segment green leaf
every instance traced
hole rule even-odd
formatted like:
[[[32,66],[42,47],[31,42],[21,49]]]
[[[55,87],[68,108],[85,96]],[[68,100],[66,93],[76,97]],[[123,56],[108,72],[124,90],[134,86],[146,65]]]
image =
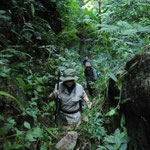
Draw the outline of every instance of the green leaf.
[[[24,92],[24,91],[32,88],[32,85],[35,85],[33,84],[25,84],[24,80],[22,78],[18,77],[19,78],[16,78],[19,84],[22,91]]]
[[[31,4],[31,9],[32,15],[33,17],[35,13],[35,9],[33,4]]]
[[[108,148],[108,150],[116,150],[116,148],[112,145],[106,145],[106,148]]]
[[[112,72],[108,72],[108,76],[116,82],[117,82],[117,78],[116,77]]]
[[[5,16],[6,12],[7,11],[0,10],[0,19],[4,19],[7,20],[11,17],[8,17],[6,14]]]
[[[125,118],[124,113],[121,117],[121,119],[120,124],[122,128],[124,127],[125,123]]]
[[[23,136],[24,132],[25,131],[21,131],[17,129],[16,130],[16,135],[19,136]]]
[[[121,138],[120,130],[117,128],[115,131],[114,135],[115,141],[117,148],[119,148],[121,144],[120,138]]]
[[[120,139],[122,143],[123,143],[127,144],[130,140],[130,138],[126,136],[124,137],[123,137]]]
[[[6,134],[13,129],[13,128],[16,123],[14,119],[10,118],[7,119],[8,122],[4,124],[4,126],[2,128],[3,132]]]
[[[4,118],[1,114],[0,116],[0,120],[4,120]]]
[[[6,96],[12,99],[18,104],[19,107],[23,112],[24,108],[23,106],[20,102],[20,101],[8,93],[3,91],[0,91],[0,95]]]
[[[106,147],[102,146],[99,146],[98,149],[95,150],[107,150]]]
[[[105,142],[110,143],[115,143],[114,136],[109,136],[105,137]]]
[[[122,85],[122,81],[119,79],[118,78],[117,83],[118,88],[121,92]]]
[[[41,77],[37,77],[39,78],[36,78],[39,83],[42,84],[43,84],[43,78]]]
[[[40,148],[40,150],[48,150],[48,149],[46,145],[42,145]]]
[[[7,13],[5,12],[7,11],[0,10],[0,15],[3,14]]]
[[[34,128],[34,129],[33,133],[34,137],[42,137],[43,135],[43,130],[41,128],[38,127]]]
[[[120,148],[118,149],[121,150],[127,150],[127,144],[122,144]]]
[[[25,146],[20,144],[19,144],[16,142],[15,142],[11,145],[11,149],[19,149],[23,147]]]
[[[7,66],[3,65],[0,69],[0,76],[5,77],[9,77],[10,71],[11,73],[11,69]]]
[[[0,61],[0,65],[8,64],[9,61],[6,59],[1,59]]]
[[[59,128],[46,128],[47,132],[54,138],[57,139],[56,134],[56,133],[58,129]]]
[[[31,142],[33,142],[37,140],[35,138],[34,140],[33,134],[30,132],[26,134],[26,139]]]
[[[25,88],[25,86],[26,86],[24,81],[20,78],[16,78],[19,83],[20,86],[22,91],[24,92]]]
[[[0,137],[2,137],[5,143],[8,150],[10,150],[9,144],[7,139],[2,129],[0,129],[0,134],[1,136]]]
[[[129,69],[130,72],[133,68],[134,70],[134,68],[137,64],[138,62],[137,61],[131,65]]]
[[[36,89],[38,92],[42,92],[43,91],[43,87],[39,85],[36,87]]]
[[[8,49],[2,50],[1,49],[0,54],[6,53],[11,52],[9,53],[17,54],[22,57],[26,57],[26,56],[30,58],[31,60],[32,58],[29,54],[15,49],[11,48],[6,48]]]
[[[117,128],[115,131],[114,135],[116,138],[120,137],[121,133],[120,135],[120,130]]]
[[[130,98],[128,98],[120,100],[120,103],[123,104],[130,100]]]
[[[101,27],[102,27],[101,31],[110,32],[114,32],[114,34],[117,30],[118,32],[119,27],[114,25],[110,25],[102,24]]]
[[[4,144],[3,148],[4,146],[4,150],[11,150],[11,142],[7,140]]]
[[[31,129],[31,127],[29,123],[25,121],[24,124],[24,125],[27,129]]]
[[[109,116],[118,115],[118,113],[117,108],[111,108],[111,110],[105,114],[105,116]]]

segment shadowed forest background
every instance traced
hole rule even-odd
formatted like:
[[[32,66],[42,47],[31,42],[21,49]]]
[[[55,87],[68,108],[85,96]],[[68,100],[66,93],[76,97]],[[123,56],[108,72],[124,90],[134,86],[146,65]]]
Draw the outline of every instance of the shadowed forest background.
[[[150,130],[149,108],[150,104],[149,99],[149,93],[150,81],[149,77],[150,61],[150,50],[149,46],[150,34],[150,0],[52,0],[1,0],[0,3],[0,150],[56,150],[55,145],[61,138],[62,129],[55,124],[54,119],[54,115],[55,103],[49,101],[48,97],[52,91],[57,80],[58,70],[64,71],[67,68],[74,68],[79,78],[78,83],[85,85],[85,78],[82,70],[82,66],[81,62],[87,53],[92,60],[94,68],[101,73],[100,78],[94,83],[95,91],[94,97],[89,97],[93,103],[93,107],[90,111],[84,105],[83,112],[83,116],[88,114],[89,120],[81,125],[76,129],[72,128],[69,130],[74,130],[80,133],[76,149],[77,150],[149,150]],[[142,95],[138,95],[141,91]]]

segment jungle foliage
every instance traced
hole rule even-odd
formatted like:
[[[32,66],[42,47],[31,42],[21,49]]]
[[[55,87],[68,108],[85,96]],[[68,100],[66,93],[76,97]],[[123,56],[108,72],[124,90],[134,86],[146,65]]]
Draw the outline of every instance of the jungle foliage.
[[[89,54],[97,71],[101,71],[101,76],[95,84],[97,91],[94,99],[90,98],[94,102],[94,106],[92,110],[87,110],[84,107],[85,113],[89,115],[90,120],[77,129],[71,129],[80,132],[79,145],[81,149],[100,150],[126,150],[129,139],[125,127],[125,118],[122,116],[120,127],[110,134],[105,126],[106,122],[109,120],[108,116],[116,115],[119,107],[112,109],[104,116],[101,106],[107,93],[107,86],[108,78],[112,78],[117,84],[120,89],[121,87],[120,80],[116,78],[115,71],[136,54],[141,52],[140,50],[149,44],[150,36],[150,22],[149,18],[150,14],[150,0],[121,0],[117,1],[113,0],[34,0],[1,0],[0,3],[0,92],[0,149],[8,150],[15,149],[39,149],[41,150],[56,149],[54,145],[61,138],[59,133],[62,129],[57,126],[54,121],[54,110],[55,104],[49,101],[48,97],[54,86],[57,81],[57,72],[59,68],[62,72],[65,68],[72,67],[77,70],[77,75],[80,77],[79,82],[84,85],[85,80],[82,72],[81,61],[85,54]]]

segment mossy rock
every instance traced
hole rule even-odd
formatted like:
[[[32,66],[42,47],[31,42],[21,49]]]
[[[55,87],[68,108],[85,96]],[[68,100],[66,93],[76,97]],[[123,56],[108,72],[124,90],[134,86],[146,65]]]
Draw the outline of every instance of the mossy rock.
[[[121,115],[123,114],[125,115],[126,123],[126,127],[129,135],[131,139],[129,144],[128,145],[128,150],[149,150],[150,148],[150,143],[149,145],[150,137],[150,116],[149,118],[150,110],[150,58],[150,49],[148,46],[147,48],[142,54],[134,55],[136,56],[126,63],[126,65],[124,68],[127,73],[121,78],[122,83],[121,98],[122,99],[129,99],[125,104],[121,104],[121,107],[120,107],[118,119],[115,119],[116,122],[120,122]],[[115,107],[118,103],[115,97],[119,96],[119,91],[116,84],[113,80],[110,80],[109,84],[107,105],[108,103],[109,107]],[[115,124],[118,125],[118,123]]]

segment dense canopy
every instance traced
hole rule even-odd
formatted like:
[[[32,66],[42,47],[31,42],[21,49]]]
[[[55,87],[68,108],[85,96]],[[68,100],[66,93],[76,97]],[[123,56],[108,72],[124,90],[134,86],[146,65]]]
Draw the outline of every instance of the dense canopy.
[[[56,149],[55,145],[61,138],[62,128],[56,125],[54,118],[55,103],[49,101],[49,94],[52,92],[56,82],[57,82],[58,70],[63,71],[67,68],[74,68],[79,79],[78,82],[84,86],[86,81],[82,69],[82,65],[81,61],[84,59],[85,55],[89,55],[95,69],[100,72],[100,76],[94,84],[95,92],[93,97],[88,96],[93,103],[93,108],[89,111],[84,104],[83,109],[83,116],[88,115],[89,121],[82,123],[79,127],[68,129],[76,131],[80,134],[76,149],[91,150],[127,150],[129,141],[128,131],[125,125],[126,118],[122,115],[119,124],[116,128],[110,128],[114,126],[112,117],[118,115],[122,97],[118,94],[115,98],[117,102],[117,106],[111,107],[107,106],[108,110],[102,107],[108,96],[108,81],[110,78],[115,82],[120,94],[122,89],[122,84],[121,77],[127,73],[121,70],[129,60],[137,54],[141,54],[149,44],[150,36],[150,1],[148,0],[54,0],[1,0],[0,3],[0,92],[0,149],[9,150],[13,149],[24,150],[28,149],[41,150]],[[131,67],[136,66],[136,62],[133,63]],[[122,103],[126,103],[129,100],[126,100]],[[133,150],[131,146],[130,150]]]

